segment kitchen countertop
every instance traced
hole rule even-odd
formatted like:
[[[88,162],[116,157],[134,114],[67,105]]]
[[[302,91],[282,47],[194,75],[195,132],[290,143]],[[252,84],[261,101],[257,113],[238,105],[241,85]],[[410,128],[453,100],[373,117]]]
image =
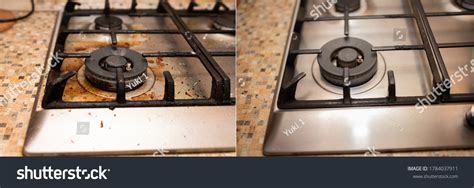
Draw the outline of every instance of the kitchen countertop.
[[[264,0],[248,0],[242,2],[238,7],[238,37],[237,80],[238,78],[237,93],[238,97],[237,104],[237,135],[238,139],[237,144],[237,155],[242,156],[263,156],[262,150],[265,133],[267,126],[280,70],[284,55],[286,43],[291,26],[291,21],[295,4],[295,0],[278,0],[274,1]],[[474,156],[474,150],[450,150],[423,152],[382,153],[368,150],[365,154],[343,156]]]
[[[30,17],[24,20],[19,21],[10,29],[0,34],[0,96],[6,92],[15,93],[16,97],[5,103],[0,106],[0,156],[21,156],[27,129],[37,90],[39,78],[31,74],[44,65],[58,13],[58,10],[62,8],[67,0],[37,0],[37,11]],[[235,156],[236,152],[225,152],[223,153],[204,153],[172,154],[164,154],[167,156]],[[96,1],[89,0],[85,1],[77,1],[82,3],[81,8],[98,8],[103,6],[102,1]],[[12,3],[13,8],[9,10],[24,10],[15,12],[18,15],[24,15],[29,8],[29,4],[24,5]],[[138,8],[155,8],[158,1],[147,0],[139,2]],[[129,7],[128,1],[124,0],[120,1],[117,0],[110,4],[112,8],[122,8]],[[176,8],[185,8],[189,0],[175,0],[169,2]],[[211,7],[213,0],[200,0],[197,2],[203,6]]]

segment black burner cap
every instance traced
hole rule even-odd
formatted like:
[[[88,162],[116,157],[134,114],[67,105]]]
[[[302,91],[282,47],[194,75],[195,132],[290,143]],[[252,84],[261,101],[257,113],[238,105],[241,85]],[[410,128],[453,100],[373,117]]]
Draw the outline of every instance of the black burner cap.
[[[345,12],[346,7],[347,7],[349,12],[352,12],[358,10],[360,7],[360,0],[337,0],[336,7],[336,11],[341,12]]]
[[[317,62],[319,63],[321,75],[329,82],[335,85],[342,87],[344,86],[344,68],[349,68],[349,76],[350,86],[353,87],[361,85],[369,81],[374,76],[377,71],[377,53],[372,50],[372,45],[364,40],[352,37],[346,37],[333,40],[325,44],[321,49],[321,53],[317,58]]]
[[[357,66],[357,60],[360,55],[355,49],[351,48],[342,48],[337,54],[337,61],[338,67],[345,67],[352,68]]]
[[[129,91],[137,88],[143,84],[146,77],[146,73],[148,66],[146,60],[140,53],[126,48],[114,47],[105,47],[92,52],[90,57],[86,59],[85,67],[85,76],[92,85],[100,89],[108,91],[117,91],[117,69],[121,69],[123,73],[126,86],[124,90]]]
[[[474,11],[474,0],[455,0],[455,3],[461,7],[468,10]]]
[[[95,19],[95,27],[96,29],[105,30],[118,30],[122,28],[122,25],[123,21],[119,18],[114,16],[107,15],[105,16],[101,16]]]
[[[103,64],[107,67],[114,68],[118,68],[123,67],[127,64],[127,60],[124,57],[116,55],[111,55],[113,56],[110,56],[105,59],[105,64]]]

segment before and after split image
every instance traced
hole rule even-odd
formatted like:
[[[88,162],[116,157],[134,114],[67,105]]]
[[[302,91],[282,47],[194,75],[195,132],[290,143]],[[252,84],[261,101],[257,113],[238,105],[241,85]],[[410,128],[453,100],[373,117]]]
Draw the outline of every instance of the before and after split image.
[[[320,156],[352,157],[397,156],[474,156],[474,0],[176,0],[0,0],[0,156],[60,156],[219,157]]]

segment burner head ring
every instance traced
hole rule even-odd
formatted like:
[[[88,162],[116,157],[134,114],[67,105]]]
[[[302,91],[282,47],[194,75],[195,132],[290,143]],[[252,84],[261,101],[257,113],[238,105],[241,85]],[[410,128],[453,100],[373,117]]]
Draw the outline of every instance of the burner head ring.
[[[101,30],[119,30],[122,28],[123,20],[115,16],[105,15],[107,16],[101,16],[96,18],[95,21],[95,28]]]
[[[110,47],[102,48],[92,52],[90,57],[86,59],[85,66],[85,76],[92,85],[100,89],[107,91],[117,91],[117,73],[116,69],[121,69],[124,75],[125,87],[125,91],[130,91],[135,89],[142,85],[147,77],[147,70],[148,64],[143,56],[137,52],[126,48]]]
[[[343,87],[344,85],[343,71],[345,67],[349,68],[349,80],[351,84],[350,86],[353,87],[361,85],[369,81],[374,76],[377,71],[377,53],[372,51],[372,45],[369,43],[361,39],[350,37],[343,38],[340,38],[330,41],[321,48],[322,53],[317,58],[322,76],[331,83],[338,86]]]
[[[474,11],[474,0],[455,0],[455,3],[459,6],[465,9],[469,10]]]

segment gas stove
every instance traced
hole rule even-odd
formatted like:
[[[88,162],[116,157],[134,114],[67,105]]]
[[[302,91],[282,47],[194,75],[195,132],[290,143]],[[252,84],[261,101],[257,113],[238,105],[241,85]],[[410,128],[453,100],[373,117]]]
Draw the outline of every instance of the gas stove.
[[[302,0],[295,8],[293,27],[288,40],[286,54],[282,69],[264,145],[264,154],[270,155],[317,154],[337,154],[379,152],[474,148],[474,86],[474,34],[474,21],[473,0],[405,0],[395,1],[341,0],[337,1],[311,0]]]
[[[105,4],[103,9],[81,9],[80,4],[69,0],[59,18],[46,67],[43,71],[45,75],[41,80],[38,94],[30,123],[24,150],[25,155],[97,155],[120,154],[161,154],[183,152],[218,152],[235,150],[235,11],[226,3],[217,0],[212,7],[202,7],[195,1],[191,1],[185,10],[176,9],[166,0],[160,1],[157,9],[137,9],[138,3],[134,0],[129,9],[112,9],[108,0],[104,0]]]

